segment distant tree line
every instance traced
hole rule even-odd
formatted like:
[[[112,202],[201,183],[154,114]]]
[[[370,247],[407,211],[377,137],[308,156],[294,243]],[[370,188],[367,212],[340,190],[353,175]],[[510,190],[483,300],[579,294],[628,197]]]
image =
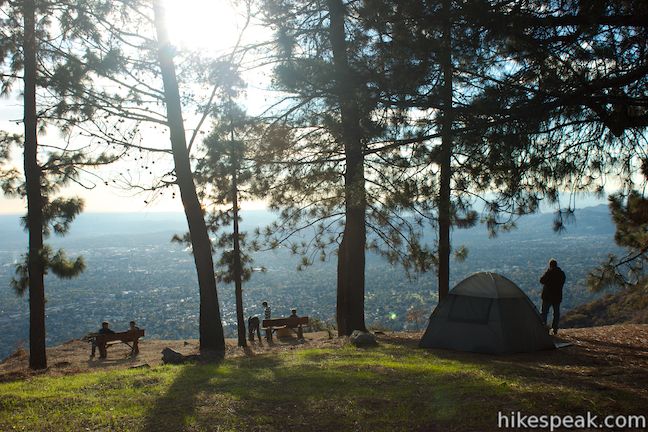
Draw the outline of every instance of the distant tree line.
[[[517,217],[536,211],[544,200],[557,206],[556,230],[563,229],[580,191],[602,192],[610,176],[618,175],[623,188],[611,203],[619,227],[618,242],[634,251],[624,260],[613,257],[599,280],[619,279],[618,264],[645,261],[645,199],[635,176],[647,163],[645,130],[648,123],[648,7],[642,0],[438,0],[422,1],[328,0],[257,0],[244,3],[248,28],[253,15],[274,32],[270,40],[245,44],[242,37],[227,55],[218,59],[180,51],[169,42],[162,0],[79,1],[0,0],[2,91],[9,95],[20,81],[24,102],[24,135],[1,133],[0,160],[7,162],[0,173],[3,191],[26,198],[29,245],[25,263],[19,264],[14,287],[30,296],[30,367],[46,368],[43,276],[47,270],[68,278],[84,270],[83,262],[49,250],[42,239],[51,231],[64,234],[82,207],[81,199],[52,198],[69,181],[85,185],[81,172],[137,154],[153,154],[161,163],[140,167],[153,177],[148,185],[124,176],[127,187],[156,192],[178,187],[190,232],[176,239],[190,243],[199,279],[201,351],[225,351],[216,285],[217,278],[235,283],[240,345],[245,346],[242,287],[251,270],[247,249],[286,247],[303,256],[302,267],[331,254],[337,258],[337,326],[340,336],[364,329],[365,251],[373,250],[410,271],[436,270],[440,300],[448,294],[451,254],[461,259],[468,251],[451,246],[451,230],[485,223],[492,235],[514,228]],[[241,71],[248,58],[272,71],[272,85],[279,95],[263,115],[249,117],[235,104],[244,87]],[[241,199],[265,199],[279,219],[249,242],[239,228]],[[58,128],[69,144],[59,148],[39,143],[39,130]],[[168,148],[144,141],[148,131],[159,128],[170,137]],[[10,146],[23,147],[23,172],[9,167]],[[200,120],[189,138],[183,114],[188,110]],[[217,274],[212,256],[216,248],[225,250],[217,264],[225,269]],[[206,139],[199,141],[205,121],[213,125]],[[429,225],[436,229],[435,239],[422,235]],[[85,137],[86,144],[74,146],[72,135]],[[214,244],[210,232],[222,234]]]

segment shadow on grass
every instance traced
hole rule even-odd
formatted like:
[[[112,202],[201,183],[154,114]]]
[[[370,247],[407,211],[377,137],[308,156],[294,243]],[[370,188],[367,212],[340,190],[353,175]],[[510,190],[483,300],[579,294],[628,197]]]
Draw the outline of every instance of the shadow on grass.
[[[530,414],[582,413],[622,407],[622,401],[630,401],[622,412],[643,406],[646,401],[628,390],[616,389],[613,396],[618,400],[597,405],[612,395],[597,388],[599,377],[587,377],[570,370],[592,361],[583,350],[566,349],[547,352],[506,356],[483,355],[439,350],[420,350],[411,339],[381,338],[381,347],[361,351],[350,347],[266,354],[231,359],[218,366],[193,365],[184,367],[178,374],[166,394],[157,400],[146,421],[146,431],[218,430],[279,431],[317,430],[322,431],[353,430],[363,431],[456,430],[495,430],[498,412],[519,411]]]
[[[533,385],[538,393],[545,392],[549,395],[553,391],[557,394],[562,393],[565,397],[559,409],[566,411],[584,408],[584,401],[575,399],[574,395],[587,393],[595,409],[605,409],[611,407],[620,412],[629,412],[636,413],[638,408],[648,405],[648,374],[645,369],[646,357],[646,350],[629,344],[606,343],[582,337],[578,339],[587,342],[592,346],[586,347],[574,345],[565,348],[528,353],[501,355],[480,354],[437,349],[421,350],[441,359],[454,360],[473,365],[496,376],[508,380],[515,380],[524,385]],[[419,341],[397,336],[385,338],[395,344],[415,349]]]
[[[147,432],[176,431],[182,431],[198,423],[209,424],[213,417],[220,417],[220,409],[226,411],[229,407],[222,401],[215,401],[212,396],[220,392],[220,384],[216,383],[213,379],[230,374],[221,361],[216,361],[210,364],[192,363],[181,366],[177,366],[180,370],[165,394],[157,400],[145,419],[143,430]],[[247,360],[251,363],[250,372],[264,368],[278,367],[278,361],[271,357],[265,359],[261,361],[259,356],[255,356]],[[207,419],[201,418],[197,408],[210,401],[214,402],[210,407],[212,411]]]
[[[373,431],[448,430],[489,430],[494,428],[497,411],[512,406],[524,409],[524,403],[517,400],[521,394],[489,376],[462,372],[462,363],[423,357],[420,351],[413,351],[398,345],[384,345],[374,350],[360,350],[345,348],[324,352],[315,349],[313,356],[309,352],[265,355],[228,360],[221,366],[192,365],[184,367],[179,373],[165,395],[156,402],[146,421],[146,431],[223,430],[301,431],[306,430],[330,431],[345,430]]]
[[[95,358],[91,358],[86,361],[86,365],[87,365],[89,369],[104,369],[108,367],[122,366],[128,364],[138,364],[142,362],[137,357],[129,357],[113,358],[109,357],[105,359]]]

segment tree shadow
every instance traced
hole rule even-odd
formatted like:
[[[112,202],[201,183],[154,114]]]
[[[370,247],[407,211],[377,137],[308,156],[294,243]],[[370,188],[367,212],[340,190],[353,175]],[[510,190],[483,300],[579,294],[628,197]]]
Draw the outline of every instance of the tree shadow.
[[[609,341],[604,341],[598,340],[594,338],[589,337],[579,336],[579,340],[590,344],[602,347],[612,348],[616,348],[621,349],[628,352],[625,354],[635,355],[639,357],[648,357],[648,349],[642,346],[625,343],[621,343]]]
[[[353,350],[333,355],[333,360],[306,355],[280,357],[274,354],[235,358],[227,361],[223,367],[198,365],[184,366],[164,396],[159,399],[147,418],[145,431],[220,430],[296,431],[311,430],[371,430],[388,431],[423,430],[448,430],[449,422],[460,415],[466,404],[462,399],[464,392],[481,395],[467,403],[475,407],[480,406],[482,395],[502,394],[500,385],[476,375],[467,375],[465,380],[457,381],[452,372],[437,371],[434,375],[424,370],[395,370],[376,364],[361,366],[364,355]],[[378,355],[390,358],[399,352],[399,346],[380,348],[387,351]],[[515,393],[497,400],[514,400]],[[482,421],[480,416],[475,416],[470,420],[475,423]],[[423,413],[416,417],[411,416],[411,412]]]
[[[195,408],[196,395],[205,389],[208,385],[208,381],[201,371],[202,366],[197,364],[183,366],[183,367],[167,391],[165,395],[158,399],[146,418],[143,430],[147,432],[155,432],[163,430],[171,430],[180,431],[184,429],[187,417],[193,415]]]
[[[205,420],[198,417],[197,409],[199,396],[203,395],[206,399],[220,391],[220,384],[215,382],[214,378],[227,376],[227,372],[222,370],[223,358],[219,359],[212,358],[210,362],[193,362],[177,367],[181,369],[164,395],[157,399],[154,406],[149,412],[144,422],[143,431],[149,432],[168,431],[181,431],[195,423],[200,423]],[[267,358],[262,362],[256,359],[263,356],[255,355],[253,351],[248,348],[245,353],[250,353],[250,357],[245,357],[237,361],[251,361],[254,366],[251,370],[262,368],[272,368],[278,366],[278,361],[272,357]],[[213,408],[213,414],[218,415],[218,408],[217,403]]]
[[[600,378],[579,375],[575,370],[591,361],[586,351],[576,346],[561,350],[504,356],[476,354],[438,350],[412,350],[418,343],[407,338],[383,337],[376,356],[348,348],[333,353],[307,352],[287,356],[255,354],[229,359],[222,365],[186,365],[178,374],[165,394],[157,400],[146,420],[145,431],[220,430],[297,431],[308,430],[364,430],[387,431],[424,430],[481,430],[500,412],[519,411],[533,413],[541,406],[555,414],[613,409],[628,412],[646,401],[645,395],[637,398],[631,389],[617,389],[610,393],[598,387]],[[623,409],[623,402],[632,399],[627,409]],[[443,360],[459,362],[450,365]],[[588,399],[578,399],[583,393]],[[391,364],[381,364],[382,359]]]
[[[134,364],[138,364],[142,362],[136,357],[129,357],[117,358],[113,358],[109,357],[104,359],[98,358],[89,358],[86,362],[88,368],[92,369],[96,369],[121,366],[129,363]]]
[[[623,401],[644,401],[648,405],[648,374],[644,368],[648,363],[648,354],[645,349],[631,344],[609,343],[587,338],[579,337],[575,344],[563,348],[527,353],[505,354],[501,355],[463,352],[440,349],[425,349],[425,351],[441,359],[461,361],[487,370],[495,376],[543,386],[552,386],[557,389],[564,388],[575,391],[591,391],[597,393],[610,392],[609,398],[623,409]],[[413,348],[418,346],[417,340],[394,335],[382,339],[392,343]]]

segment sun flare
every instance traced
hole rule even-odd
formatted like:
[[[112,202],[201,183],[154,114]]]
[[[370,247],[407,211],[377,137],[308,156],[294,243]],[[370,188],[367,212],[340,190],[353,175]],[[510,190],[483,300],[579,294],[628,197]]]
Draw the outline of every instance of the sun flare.
[[[237,40],[244,24],[245,18],[236,8],[232,2],[227,0],[166,0],[166,9],[167,23],[172,41],[177,45],[186,49],[205,51],[212,53],[222,52],[233,46]]]

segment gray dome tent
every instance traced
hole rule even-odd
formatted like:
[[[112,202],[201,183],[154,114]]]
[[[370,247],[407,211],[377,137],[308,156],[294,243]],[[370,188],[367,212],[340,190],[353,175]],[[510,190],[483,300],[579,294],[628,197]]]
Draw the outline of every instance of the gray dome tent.
[[[430,318],[428,327],[418,345],[422,348],[441,348],[464,351],[501,354],[505,353],[528,352],[554,348],[554,343],[541,321],[538,311],[526,295],[515,283],[500,275],[488,271],[471,275],[455,286],[444,300],[437,305]]]

